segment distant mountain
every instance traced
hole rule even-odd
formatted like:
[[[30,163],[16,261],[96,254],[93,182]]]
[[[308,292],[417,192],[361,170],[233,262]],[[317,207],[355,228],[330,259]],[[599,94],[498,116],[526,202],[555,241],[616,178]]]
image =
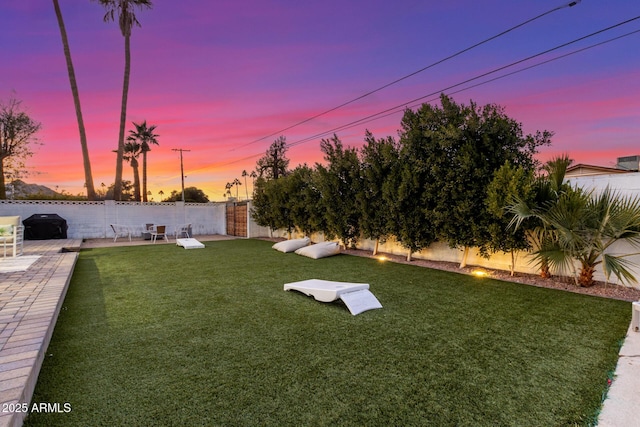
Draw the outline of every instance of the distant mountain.
[[[48,198],[52,198],[61,194],[45,186],[36,184],[28,184],[21,180],[14,180],[11,184],[7,186],[7,193],[8,198],[12,198],[16,199],[25,198],[35,195],[40,195],[44,196]]]

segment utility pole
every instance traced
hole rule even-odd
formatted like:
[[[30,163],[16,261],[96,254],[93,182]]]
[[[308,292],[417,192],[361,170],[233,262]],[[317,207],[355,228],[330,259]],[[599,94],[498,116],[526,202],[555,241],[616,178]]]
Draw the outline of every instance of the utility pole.
[[[182,193],[182,200],[184,203],[185,199],[185,195],[184,178],[183,157],[183,152],[189,152],[192,150],[188,150],[180,148],[178,149],[172,149],[172,151],[179,151],[180,153],[180,161],[181,173]]]

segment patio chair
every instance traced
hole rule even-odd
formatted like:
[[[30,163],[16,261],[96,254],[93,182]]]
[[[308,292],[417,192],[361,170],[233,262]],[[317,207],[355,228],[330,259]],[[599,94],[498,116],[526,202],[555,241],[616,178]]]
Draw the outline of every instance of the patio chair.
[[[21,223],[21,216],[7,216],[5,217],[0,217],[0,242],[3,246],[3,253],[5,258],[7,255],[7,248],[11,248],[12,256],[15,257],[23,254],[24,227]]]
[[[188,238],[192,238],[191,227],[192,226],[189,222],[189,224],[183,224],[176,226],[175,231],[175,235],[176,239],[185,237]]]
[[[131,230],[129,226],[123,225],[114,224],[110,224],[111,227],[115,235],[114,236],[114,242],[116,242],[118,237],[128,237],[130,242],[131,240]]]
[[[151,232],[151,239],[153,243],[156,243],[156,241],[159,237],[169,242],[168,235],[167,237],[166,230],[166,226],[162,225],[163,226],[157,225]]]

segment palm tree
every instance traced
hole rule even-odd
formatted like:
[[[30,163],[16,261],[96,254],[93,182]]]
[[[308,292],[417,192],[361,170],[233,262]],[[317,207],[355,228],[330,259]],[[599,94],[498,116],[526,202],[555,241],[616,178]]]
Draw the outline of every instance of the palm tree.
[[[572,272],[577,285],[587,287],[593,285],[594,272],[598,265],[602,264],[603,271],[608,281],[612,272],[621,282],[635,282],[636,279],[631,272],[632,263],[624,258],[638,253],[616,255],[606,252],[617,241],[625,241],[635,247],[640,247],[640,198],[628,196],[624,197],[618,195],[607,187],[602,193],[587,192],[579,188],[570,188],[562,193],[555,203],[548,205],[547,209],[534,211],[532,215],[545,224],[543,228],[538,229],[538,233],[547,235],[539,238],[549,243],[533,253],[537,259],[546,259],[552,267],[561,270],[568,270]],[[574,259],[580,263],[580,271],[575,270]]]
[[[74,68],[71,57],[66,30],[63,19],[58,0],[53,0],[54,7],[61,35],[66,62],[76,113],[78,123],[85,176],[85,184],[87,191],[87,199],[91,201],[96,199],[96,195],[93,181],[86,134],[82,115],[78,88],[76,80]]]
[[[153,133],[157,126],[155,125],[147,126],[146,120],[139,124],[132,122],[136,130],[130,130],[128,140],[132,138],[139,142],[141,146],[142,160],[142,186],[143,202],[147,202],[147,153],[151,151],[150,144],[159,145],[157,138],[159,135]]]
[[[130,42],[131,30],[134,25],[141,26],[136,17],[134,10],[136,7],[140,9],[146,8],[150,9],[153,3],[149,0],[96,0],[107,9],[103,19],[106,22],[118,20],[119,27],[124,38],[125,56],[125,63],[123,85],[120,121],[116,166],[116,173],[114,187],[114,197],[117,201],[121,198],[122,188],[123,156],[124,156],[125,134],[126,114],[128,93],[130,74]]]
[[[236,200],[239,201],[238,192],[239,186],[242,185],[242,182],[237,178],[236,177],[232,183],[232,186],[236,186]]]
[[[141,154],[142,150],[141,145],[135,138],[129,137],[126,142],[124,148],[124,152],[123,159],[129,162],[133,170],[134,176],[134,201],[141,201],[140,179],[139,172],[139,164],[137,158]]]
[[[564,182],[567,169],[573,161],[565,154],[548,161],[542,168],[544,174],[535,178],[533,184],[533,199],[527,201],[516,198],[516,202],[506,209],[515,215],[509,225],[517,229],[522,226],[523,221],[527,220],[526,232],[539,256],[537,260],[541,277],[546,278],[551,277],[549,262],[544,256],[546,249],[554,248],[557,244],[554,240],[555,235],[546,231],[547,224],[539,220],[539,215],[543,213],[558,202],[560,196],[571,189],[570,185]]]
[[[242,177],[244,178],[245,184],[246,197],[247,201],[249,199],[248,194],[247,177],[249,175],[246,170],[243,170],[242,173]]]

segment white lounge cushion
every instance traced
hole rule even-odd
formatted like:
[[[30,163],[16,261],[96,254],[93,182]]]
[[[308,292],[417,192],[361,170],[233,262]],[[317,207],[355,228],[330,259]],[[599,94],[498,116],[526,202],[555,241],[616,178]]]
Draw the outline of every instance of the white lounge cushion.
[[[12,224],[2,224],[4,225],[0,225],[0,236],[13,236],[13,229],[14,225]]]
[[[320,243],[301,248],[295,251],[296,254],[308,257],[314,259],[318,259],[331,256],[336,255],[340,253],[340,245],[336,242],[322,242]]]
[[[303,237],[305,238],[287,240],[273,244],[272,248],[285,253],[293,252],[305,246],[306,246],[310,243],[310,239],[307,237]]]

